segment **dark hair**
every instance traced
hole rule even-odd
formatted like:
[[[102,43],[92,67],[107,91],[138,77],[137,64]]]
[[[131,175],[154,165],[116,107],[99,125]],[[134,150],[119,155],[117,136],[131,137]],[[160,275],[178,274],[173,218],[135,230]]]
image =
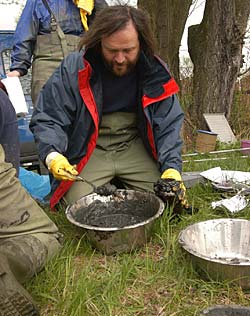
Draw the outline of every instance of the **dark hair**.
[[[115,32],[121,30],[126,26],[129,21],[132,21],[137,31],[141,49],[143,50],[146,55],[151,56],[155,55],[155,40],[152,29],[150,16],[145,10],[139,9],[126,5],[118,5],[114,6],[106,7],[98,12],[95,18],[88,31],[83,36],[79,44],[79,51],[84,47],[87,49],[92,48],[99,49],[102,38],[109,36]]]

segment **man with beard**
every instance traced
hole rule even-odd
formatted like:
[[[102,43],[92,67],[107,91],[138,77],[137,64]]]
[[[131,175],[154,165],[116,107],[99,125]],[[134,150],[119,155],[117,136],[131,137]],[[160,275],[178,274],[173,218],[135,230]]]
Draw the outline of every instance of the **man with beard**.
[[[72,204],[81,197],[92,193],[92,188],[89,184],[73,180],[79,175],[97,186],[105,185],[116,178],[125,189],[155,191],[165,201],[169,200],[168,183],[177,192],[180,202],[185,205],[185,190],[180,173],[182,168],[181,151],[182,142],[180,132],[184,115],[176,96],[179,87],[169,73],[166,65],[155,53],[155,45],[150,23],[150,19],[146,12],[133,7],[118,5],[101,10],[80,43],[81,52],[70,54],[62,63],[49,80],[40,94],[31,122],[30,127],[37,143],[40,156],[52,174],[52,192],[51,205],[52,209],[63,197],[67,204]]]

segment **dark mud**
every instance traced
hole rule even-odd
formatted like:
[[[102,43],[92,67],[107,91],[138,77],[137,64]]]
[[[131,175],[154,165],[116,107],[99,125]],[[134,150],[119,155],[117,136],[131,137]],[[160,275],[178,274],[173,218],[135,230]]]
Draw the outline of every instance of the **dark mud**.
[[[74,217],[76,221],[81,223],[87,225],[106,228],[121,228],[127,226],[136,224],[144,221],[151,217],[156,213],[155,208],[152,204],[152,202],[147,199],[133,200],[126,200],[119,201],[101,202],[100,200],[96,200],[87,207],[80,208],[75,214]]]
[[[95,193],[100,194],[98,195],[106,196],[114,194],[117,189],[117,187],[116,186],[109,183],[106,184],[101,186],[100,186],[95,189]]]

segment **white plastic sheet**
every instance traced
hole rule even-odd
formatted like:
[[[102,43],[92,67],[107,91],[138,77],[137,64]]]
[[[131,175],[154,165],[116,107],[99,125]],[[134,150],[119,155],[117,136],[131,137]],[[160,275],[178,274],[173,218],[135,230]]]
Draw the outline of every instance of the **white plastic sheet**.
[[[219,207],[223,206],[227,209],[232,213],[235,213],[240,211],[246,207],[248,203],[247,199],[243,196],[239,195],[236,195],[229,199],[225,199],[218,201],[212,202],[211,204],[213,209],[217,208],[215,207]]]
[[[2,81],[5,86],[8,93],[9,98],[11,102],[15,109],[17,115],[23,113],[27,114],[28,112],[28,108],[25,99],[24,95],[20,81],[18,77],[9,77],[7,76],[6,78],[2,79]]]
[[[209,180],[213,182],[222,184],[226,182],[241,183],[250,185],[250,172],[236,171],[223,170],[219,167],[215,167],[215,168],[210,169],[200,173],[200,175]]]
[[[224,184],[229,183],[233,186],[233,184],[239,184],[250,185],[250,172],[222,170],[219,166],[214,168],[210,169],[200,173],[200,175],[209,180],[215,183],[219,184],[223,187]],[[212,208],[220,207],[224,207],[232,213],[239,212],[247,206],[249,200],[244,196],[244,192],[247,188],[241,188],[237,194],[231,198],[224,199],[217,201],[213,201],[211,204]]]

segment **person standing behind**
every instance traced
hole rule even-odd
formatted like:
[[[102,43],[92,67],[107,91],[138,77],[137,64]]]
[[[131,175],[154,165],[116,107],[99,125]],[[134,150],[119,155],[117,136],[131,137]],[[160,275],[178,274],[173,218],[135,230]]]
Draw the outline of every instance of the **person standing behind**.
[[[81,36],[87,31],[89,25],[93,19],[97,10],[107,5],[105,0],[58,0],[54,1],[50,0],[27,0],[26,4],[24,8],[16,28],[12,53],[10,71],[7,76],[24,76],[32,65],[31,97],[34,105],[41,88],[53,72],[59,65],[63,58],[67,56],[72,51],[76,50]]]

